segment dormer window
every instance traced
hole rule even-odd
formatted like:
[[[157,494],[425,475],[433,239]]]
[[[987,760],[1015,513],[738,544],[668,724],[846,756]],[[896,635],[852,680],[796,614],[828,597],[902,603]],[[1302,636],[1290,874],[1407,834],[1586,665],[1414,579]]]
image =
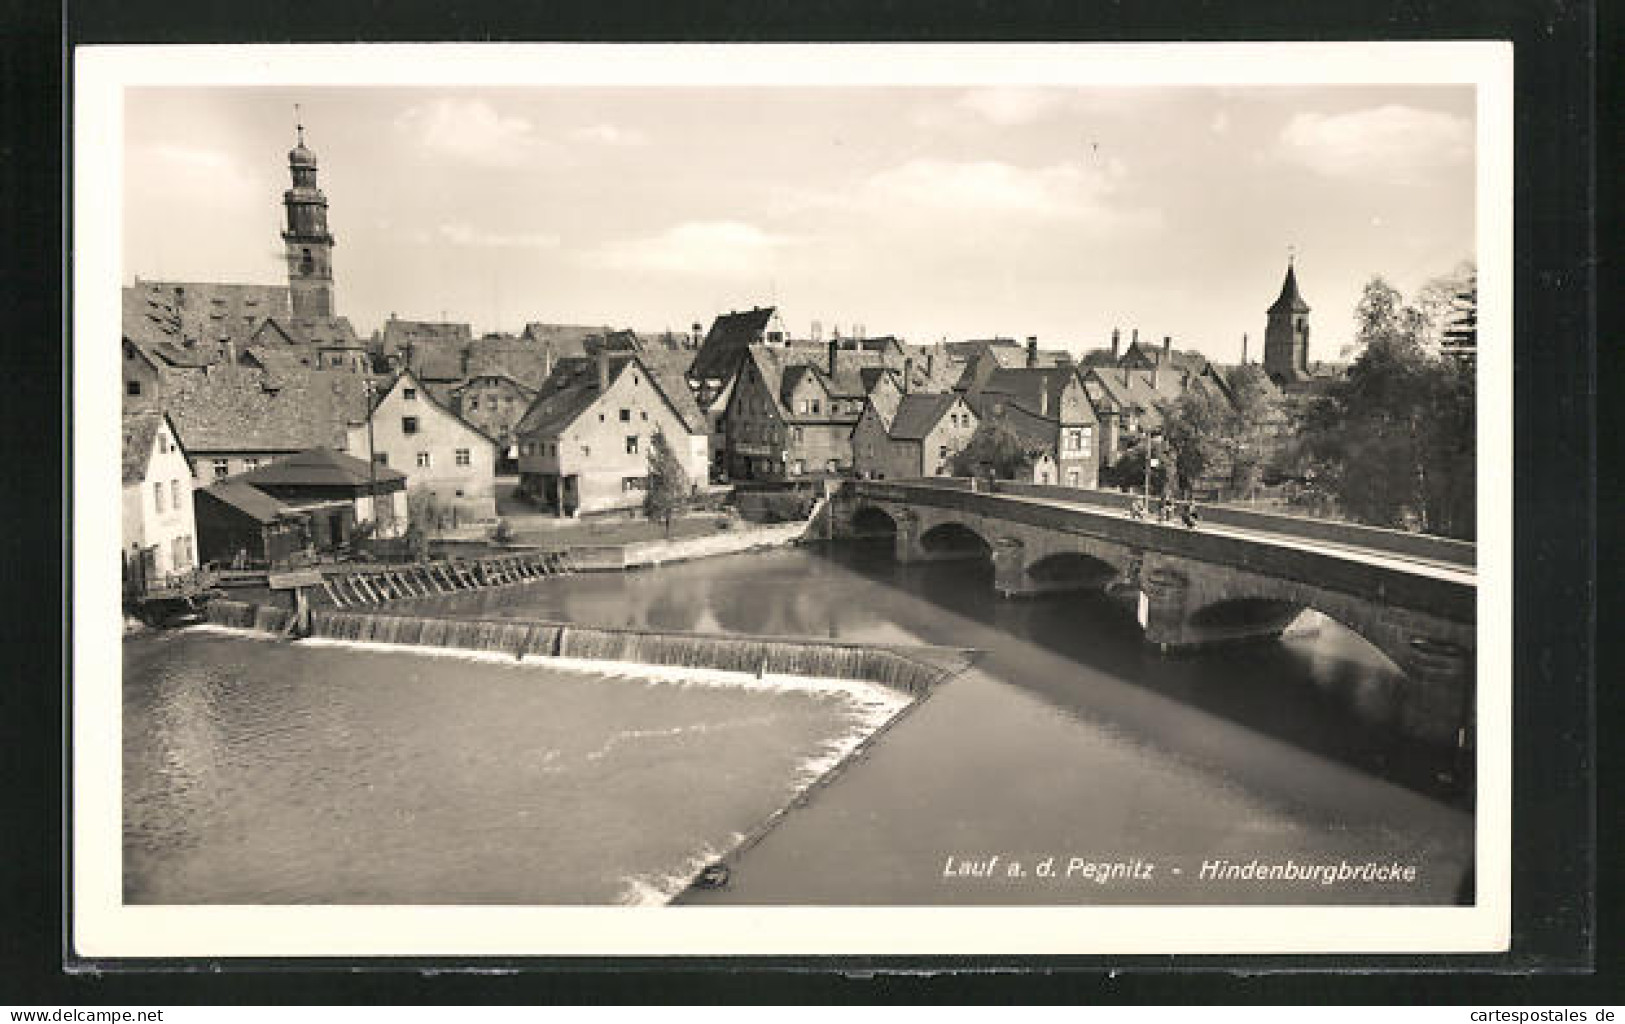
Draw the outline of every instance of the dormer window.
[[[416,399],[417,395],[416,389],[408,387],[403,389],[403,400],[412,401]]]

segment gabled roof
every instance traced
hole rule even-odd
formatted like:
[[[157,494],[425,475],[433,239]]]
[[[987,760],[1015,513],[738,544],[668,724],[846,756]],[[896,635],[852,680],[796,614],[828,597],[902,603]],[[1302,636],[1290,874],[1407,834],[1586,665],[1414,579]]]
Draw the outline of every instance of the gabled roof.
[[[940,393],[920,394],[912,393],[902,396],[888,435],[895,440],[920,440],[926,437],[961,398],[955,393]]]
[[[363,375],[345,370],[325,370],[300,367],[269,371],[251,366],[223,364],[202,370],[176,371],[169,376],[169,409],[181,440],[192,452],[221,451],[296,451],[317,446],[341,447],[346,439],[347,425],[364,421],[366,406]]]
[[[1280,294],[1267,312],[1273,314],[1281,312],[1304,313],[1310,312],[1310,308],[1301,296],[1296,279],[1294,265],[1289,262]]]
[[[290,343],[328,348],[351,348],[358,349],[363,347],[348,319],[344,317],[308,317],[274,316],[266,319],[254,332],[253,337],[257,340],[268,330],[273,328]]]
[[[393,355],[403,348],[430,345],[463,345],[472,340],[472,331],[469,323],[404,320],[392,316],[386,321],[378,336],[381,351],[387,355]]]
[[[893,375],[885,374],[867,393],[868,405],[874,409],[884,428],[889,432],[903,396],[902,391]]]
[[[407,365],[420,380],[427,382],[442,382],[459,381],[464,379],[465,351],[459,348],[435,345],[417,347],[413,349]]]
[[[597,386],[597,358],[578,357],[560,360],[533,403],[515,429],[515,433],[552,435],[561,432],[595,404],[603,393]],[[627,354],[611,354],[609,358],[609,376],[611,388],[628,366],[636,366],[686,429],[692,433],[707,433],[709,426],[689,392],[686,381],[674,380],[671,372],[649,367],[642,356]]]
[[[479,427],[469,422],[422,384],[410,370],[403,370],[375,392],[371,405],[370,412],[375,414],[379,407],[403,382],[415,386],[420,399],[474,433],[489,443],[496,444],[496,440]]]
[[[178,314],[181,333],[187,343],[211,343],[226,339],[243,339],[266,317],[275,315],[288,316],[291,312],[291,295],[287,285],[274,285],[210,282],[142,281],[138,279],[132,289],[168,303]]]
[[[550,323],[537,321],[527,323],[521,334],[523,339],[534,344],[552,346],[554,358],[586,355],[585,341],[589,336],[600,335],[609,330],[607,325],[594,326]]]
[[[1139,368],[1153,366],[1170,367],[1177,371],[1199,373],[1205,371],[1209,364],[1208,359],[1199,352],[1169,348],[1166,352],[1161,345],[1145,343],[1135,340],[1124,353],[1115,365]]]
[[[746,350],[760,341],[775,312],[772,306],[717,315],[689,370],[690,376],[700,379],[727,379],[737,371]]]
[[[979,396],[983,402],[990,398],[1002,398],[1006,403],[1022,407],[1033,414],[1052,418],[1058,415],[1062,394],[1068,384],[1077,374],[1076,368],[1070,365],[1033,368],[1003,368],[994,370],[983,385],[972,394],[973,399]]]
[[[301,517],[305,514],[293,509],[281,501],[237,477],[217,481],[197,493],[206,495],[263,524],[273,523],[280,518]]]
[[[125,413],[122,418],[121,472],[123,484],[141,483],[146,477],[148,466],[153,452],[154,442],[162,425],[169,423],[171,436],[179,443],[179,435],[166,414],[155,410]],[[186,450],[182,447],[183,457]]]
[[[235,480],[258,487],[365,487],[375,480],[378,485],[405,484],[407,478],[404,473],[386,466],[374,464],[325,447],[317,447],[302,451],[257,469],[238,475]]]
[[[1178,400],[1188,385],[1201,380],[1210,380],[1210,375],[1109,367],[1092,369],[1086,372],[1085,385],[1087,391],[1091,382],[1096,382],[1108,408],[1096,411],[1136,412],[1153,426],[1162,421],[1158,404]]]
[[[616,330],[590,336],[582,341],[587,355],[595,355],[601,350],[613,353],[640,353],[644,350],[642,342],[633,330]]]

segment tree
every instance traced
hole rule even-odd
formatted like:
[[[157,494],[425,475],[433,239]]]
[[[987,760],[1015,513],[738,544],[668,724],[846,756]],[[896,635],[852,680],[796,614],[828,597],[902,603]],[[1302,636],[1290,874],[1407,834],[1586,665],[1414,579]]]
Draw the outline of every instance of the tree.
[[[1030,474],[1032,465],[1042,453],[1042,447],[1024,438],[1001,417],[989,417],[980,423],[966,446],[951,457],[954,475],[961,476],[982,476],[990,472],[998,479],[1017,479]]]
[[[671,522],[675,513],[685,506],[691,491],[691,486],[685,469],[662,432],[657,432],[653,437],[647,457],[649,471],[643,505],[645,514],[651,521],[658,520],[663,522],[666,536],[670,536]]]
[[[1377,277],[1367,284],[1355,317],[1364,350],[1345,378],[1337,382],[1307,410],[1302,431],[1306,471],[1334,495],[1346,513],[1363,522],[1466,538],[1474,536],[1476,467],[1475,388],[1471,365],[1430,353],[1424,343],[1431,329],[1426,314],[1405,304],[1399,292]]]
[[[1176,399],[1159,405],[1163,416],[1163,434],[1180,490],[1188,494],[1208,472],[1219,469],[1228,470],[1237,424],[1235,411],[1222,394],[1213,389],[1192,386]]]

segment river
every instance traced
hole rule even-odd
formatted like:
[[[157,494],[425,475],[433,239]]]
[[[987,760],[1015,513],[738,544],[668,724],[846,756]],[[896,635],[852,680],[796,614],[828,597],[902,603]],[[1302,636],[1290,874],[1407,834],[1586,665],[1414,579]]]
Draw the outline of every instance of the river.
[[[1326,621],[1274,644],[1186,658],[1163,658],[1141,644],[1131,613],[1099,594],[998,600],[985,563],[894,564],[886,547],[854,543],[723,557],[625,574],[588,574],[417,603],[425,613],[562,619],[590,624],[966,646],[985,652],[738,858],[726,889],[687,892],[683,901],[761,903],[1452,903],[1472,857],[1472,814],[1453,790],[1451,754],[1400,739],[1391,727],[1404,680],[1364,642]],[[639,679],[589,680],[550,669],[189,633],[126,642],[126,898],[148,902],[617,902],[665,898],[683,871],[720,852],[804,788],[810,772],[883,721],[890,710],[837,694],[655,685]],[[614,736],[616,759],[586,758]]]

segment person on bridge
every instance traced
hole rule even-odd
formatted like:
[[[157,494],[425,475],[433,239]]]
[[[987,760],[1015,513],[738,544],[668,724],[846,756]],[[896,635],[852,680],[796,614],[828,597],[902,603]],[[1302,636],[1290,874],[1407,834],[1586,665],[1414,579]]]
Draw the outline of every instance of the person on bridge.
[[[1138,496],[1133,498],[1129,510],[1129,514],[1132,519],[1138,520],[1142,520],[1146,518],[1147,511],[1144,501]]]
[[[1199,513],[1192,499],[1187,499],[1182,510],[1182,519],[1187,528],[1194,530],[1197,526],[1199,519]]]

